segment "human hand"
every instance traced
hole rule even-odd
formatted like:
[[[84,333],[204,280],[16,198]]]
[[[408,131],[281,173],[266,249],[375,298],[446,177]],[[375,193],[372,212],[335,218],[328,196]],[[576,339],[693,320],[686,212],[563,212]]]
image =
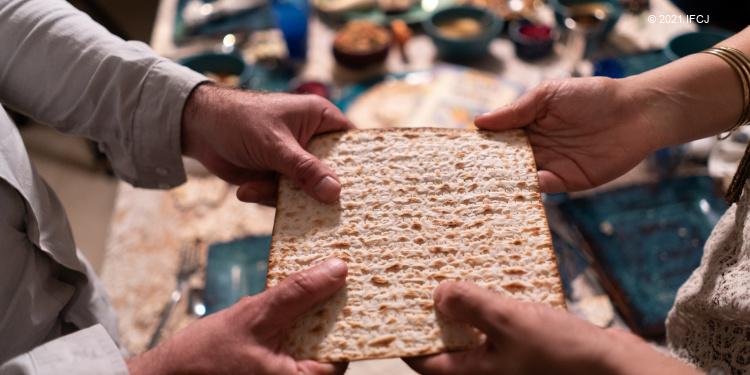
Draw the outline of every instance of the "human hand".
[[[239,186],[237,196],[240,200],[275,205],[278,172],[289,176],[308,194],[319,201],[331,202],[337,199],[341,188],[338,176],[322,162],[308,153],[303,149],[314,134],[354,128],[353,124],[331,102],[314,95],[264,94],[220,88],[206,84],[197,87],[191,95],[184,110],[182,128],[182,146],[183,154],[197,159],[210,171],[226,181]]]
[[[312,268],[293,274],[278,285],[256,296],[245,297],[233,306],[199,320],[185,328],[153,349],[126,361],[132,375],[192,373],[203,374],[272,374],[276,375],[341,374],[346,370],[346,363],[324,364],[310,360],[296,361],[285,352],[283,341],[287,329],[293,320],[316,303],[329,297],[345,283],[347,272],[346,264],[337,258]]]
[[[545,305],[517,301],[471,284],[451,282],[440,285],[434,295],[436,309],[450,318],[471,324],[488,335],[485,343],[469,351],[442,353],[437,355],[403,359],[415,370],[423,374],[474,374],[653,374],[698,374],[695,370],[656,351],[638,337],[620,330],[604,330],[563,311],[557,310]]]
[[[514,102],[475,119],[476,126],[483,129],[498,130],[528,126],[528,134],[537,164],[540,187],[543,192],[552,193],[589,189],[610,181],[630,170],[652,152],[662,147],[664,142],[658,128],[653,125],[633,96],[631,87],[620,80],[598,77],[552,80],[544,82]]]

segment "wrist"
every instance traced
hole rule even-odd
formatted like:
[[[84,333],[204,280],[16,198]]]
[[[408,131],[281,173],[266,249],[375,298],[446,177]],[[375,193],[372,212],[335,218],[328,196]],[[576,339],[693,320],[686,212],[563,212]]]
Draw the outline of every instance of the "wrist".
[[[672,141],[672,130],[667,125],[680,122],[674,115],[680,111],[673,110],[675,102],[670,104],[670,94],[664,92],[663,87],[655,86],[649,81],[649,77],[645,77],[642,75],[637,75],[618,80],[623,84],[625,95],[632,111],[640,116],[643,122],[647,124],[647,128],[651,130],[650,138],[654,141],[653,151],[669,146]]]
[[[209,82],[204,82],[195,87],[188,97],[182,114],[180,140],[182,153],[183,155],[199,159],[202,147],[202,143],[206,137],[201,133],[206,127],[210,126],[209,120],[212,116],[210,112],[213,107],[212,103],[214,92],[217,88]]]
[[[158,346],[150,350],[139,355],[126,359],[126,364],[128,368],[128,372],[132,375],[136,375],[167,374],[171,373],[167,364],[170,360],[169,355],[161,355],[162,348]]]
[[[639,103],[645,116],[652,124],[659,136],[660,147],[667,147],[722,133],[733,126],[740,117],[744,103],[741,82],[734,69],[720,58],[715,56],[700,53],[688,56],[664,66],[623,80],[630,89],[635,101]]]

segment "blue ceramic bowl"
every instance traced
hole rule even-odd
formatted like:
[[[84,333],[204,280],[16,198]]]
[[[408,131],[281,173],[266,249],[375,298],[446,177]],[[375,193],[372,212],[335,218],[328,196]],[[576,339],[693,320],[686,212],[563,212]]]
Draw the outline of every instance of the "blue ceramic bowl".
[[[504,21],[489,11],[471,7],[451,7],[436,12],[422,22],[423,29],[432,39],[438,51],[439,56],[445,60],[458,61],[465,61],[481,57],[487,53],[489,44],[503,29]],[[477,20],[482,26],[481,32],[472,36],[461,38],[453,38],[445,36],[439,26],[461,18],[471,18]]]
[[[606,35],[613,29],[623,12],[618,0],[550,0],[548,5],[553,9],[556,21],[560,28],[565,28],[565,19],[573,13],[573,7],[586,4],[599,3],[605,6],[607,10],[606,24],[604,26],[603,34]]]
[[[719,31],[700,31],[682,34],[672,39],[664,49],[664,54],[670,61],[674,61],[678,59],[714,46],[732,35],[731,33]]]
[[[209,53],[188,57],[180,60],[179,63],[197,72],[204,74],[209,73],[217,75],[234,75],[239,77],[240,87],[244,87],[247,83],[251,75],[251,71],[240,57],[230,54],[224,54]]]

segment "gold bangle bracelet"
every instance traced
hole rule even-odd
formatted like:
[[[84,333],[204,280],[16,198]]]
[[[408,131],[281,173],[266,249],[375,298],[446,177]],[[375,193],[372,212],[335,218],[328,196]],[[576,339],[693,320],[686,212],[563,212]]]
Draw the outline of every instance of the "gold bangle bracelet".
[[[739,68],[744,74],[745,81],[750,85],[750,70],[749,65],[743,54],[736,50],[731,50],[724,48],[720,48],[723,54],[734,61],[739,67]],[[744,125],[747,123],[748,114],[750,114],[750,98],[746,96],[745,101],[745,106],[743,110],[743,115],[738,122],[736,126],[737,127]]]
[[[747,116],[750,111],[750,89],[750,72],[743,62],[734,55],[721,49],[720,51],[717,51],[717,55],[721,56],[729,63],[733,65],[735,69],[741,77],[743,82],[743,86],[745,91],[743,111],[735,126],[731,130],[735,130],[745,124]]]
[[[729,135],[733,131],[742,126],[750,123],[750,59],[743,53],[735,48],[727,47],[719,47],[705,50],[701,52],[718,56],[728,63],[738,74],[742,84],[744,97],[744,104],[740,117],[735,125],[727,131]],[[750,177],[750,145],[748,145],[730,184],[727,189],[726,198],[730,204],[737,202],[742,194],[746,182]]]
[[[750,59],[745,54],[738,50],[734,48],[730,47],[718,47],[722,50],[732,53],[734,57],[739,59],[741,64],[745,69],[746,77],[748,81],[748,85],[750,86]],[[746,102],[746,106],[747,112],[746,116],[743,121],[743,124],[750,124],[750,103]]]
[[[726,130],[730,132],[748,123],[748,118],[750,115],[750,70],[747,58],[741,52],[734,49],[722,48],[710,48],[701,52],[718,56],[728,63],[737,73],[741,81],[743,87],[744,101],[743,109],[739,118],[735,125]]]

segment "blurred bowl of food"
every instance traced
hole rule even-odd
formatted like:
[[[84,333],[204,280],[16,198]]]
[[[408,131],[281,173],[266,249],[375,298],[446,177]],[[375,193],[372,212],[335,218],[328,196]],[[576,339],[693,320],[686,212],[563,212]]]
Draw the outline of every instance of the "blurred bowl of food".
[[[682,34],[670,40],[664,50],[664,54],[670,61],[674,61],[678,59],[701,51],[710,48],[726,39],[732,35],[730,32],[718,31],[699,31]]]
[[[539,59],[548,56],[552,50],[554,42],[554,32],[553,28],[547,25],[532,22],[525,19],[511,20],[508,27],[508,32],[509,38],[513,41],[517,56],[523,59],[530,60]]]
[[[465,6],[458,6],[444,9],[436,12],[422,22],[423,29],[431,38],[434,43],[441,58],[454,61],[464,61],[477,58],[486,54],[490,43],[503,29],[504,21],[488,10]]]
[[[525,14],[533,13],[535,8],[534,4],[534,0],[459,0],[457,5],[470,6],[483,9],[487,9],[493,12],[497,16],[507,22],[511,20],[524,18]]]
[[[553,10],[559,27],[562,28],[566,27],[566,19],[572,19],[576,23],[591,26],[601,23],[604,35],[608,34],[615,26],[622,14],[622,9],[618,0],[550,0],[550,6]]]
[[[179,63],[195,71],[203,74],[217,83],[217,84],[229,87],[242,88],[247,82],[250,75],[250,70],[242,59],[236,55],[230,54],[206,53],[181,59]]]
[[[384,62],[388,54],[392,41],[392,36],[388,29],[374,22],[363,20],[354,20],[345,24],[336,34],[334,38],[333,49],[333,56],[340,65],[353,69],[362,69]]]

